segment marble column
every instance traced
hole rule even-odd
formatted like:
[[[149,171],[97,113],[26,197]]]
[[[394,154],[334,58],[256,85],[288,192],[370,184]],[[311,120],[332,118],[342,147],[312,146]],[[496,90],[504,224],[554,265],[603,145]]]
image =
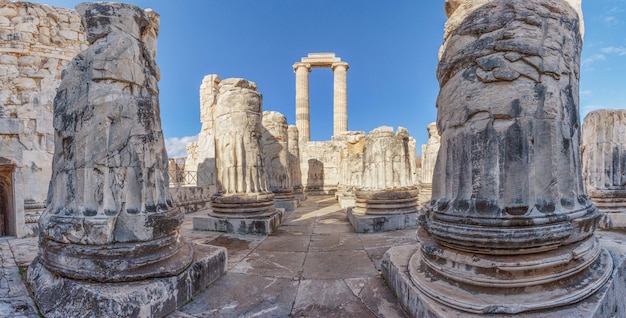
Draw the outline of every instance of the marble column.
[[[246,234],[270,234],[282,221],[284,210],[274,208],[274,194],[269,191],[267,170],[264,158],[262,138],[263,134],[262,119],[262,95],[258,92],[256,83],[240,78],[228,78],[219,82],[219,93],[214,110],[217,192],[211,199],[212,209],[207,217],[194,217],[193,222],[194,229],[232,232]]]
[[[427,127],[429,137],[426,145],[422,145],[422,166],[419,179],[419,187],[420,191],[419,200],[420,205],[426,204],[430,200],[432,193],[432,183],[435,164],[440,146],[440,137],[435,123],[431,123]]]
[[[302,173],[300,160],[301,154],[299,146],[299,133],[297,127],[294,125],[288,125],[288,140],[289,162],[291,177],[295,195],[298,200],[302,201],[306,199],[306,195],[303,190],[304,188],[302,182]]]
[[[300,141],[306,142],[310,141],[310,120],[309,97],[309,91],[308,74],[311,70],[311,64],[299,62],[292,65],[296,74],[296,123],[299,133]]]
[[[626,229],[626,110],[605,110],[591,111],[584,119],[582,137],[582,159],[583,175],[589,196],[602,214],[600,226],[607,229]]]
[[[262,117],[263,133],[262,133],[264,161],[268,176],[268,182],[269,190],[275,195],[275,207],[282,208],[287,212],[293,211],[297,206],[298,202],[294,194],[289,156],[288,137],[288,126],[286,117],[281,113],[274,111],[264,111]]]
[[[337,135],[348,130],[347,86],[347,71],[349,67],[348,63],[344,62],[332,63],[332,68],[334,75],[334,103],[333,114],[334,126],[334,135]]]
[[[348,208],[347,213],[350,222],[357,232],[376,232],[405,229],[417,227],[417,218],[418,214],[417,203],[418,189],[412,184],[412,170],[410,166],[410,152],[408,131],[400,126],[397,133],[391,127],[383,127],[375,128],[365,139],[362,158],[362,181],[355,191],[356,202],[354,208]]]
[[[513,314],[532,312],[540,316],[542,311],[570,305],[580,310],[586,306],[576,304],[582,300],[597,301],[592,295],[604,287],[612,272],[612,257],[594,235],[600,214],[585,193],[581,171],[578,101],[580,54],[582,47],[582,19],[579,0],[463,1],[459,7],[450,6],[437,72],[440,88],[437,103],[437,124],[441,137],[441,145],[435,166],[431,202],[424,207],[418,232],[419,243],[408,263],[389,262],[396,250],[388,250],[383,267],[388,281],[398,284],[391,269],[406,265],[411,286],[420,292],[420,296],[411,296],[433,312],[423,316],[463,316],[457,312],[481,314]]]
[[[155,61],[159,16],[152,10],[144,10],[132,5],[116,3],[81,3],[76,8],[81,15],[89,47],[74,58],[66,68],[54,102],[55,147],[47,205],[39,221],[40,234],[38,255],[29,268],[27,280],[42,314],[47,317],[74,317],[88,314],[99,317],[164,316],[186,303],[196,292],[225,272],[226,249],[188,244],[180,235],[179,228],[184,216],[182,211],[173,204],[169,191],[168,160],[161,128],[158,93],[159,71]]]

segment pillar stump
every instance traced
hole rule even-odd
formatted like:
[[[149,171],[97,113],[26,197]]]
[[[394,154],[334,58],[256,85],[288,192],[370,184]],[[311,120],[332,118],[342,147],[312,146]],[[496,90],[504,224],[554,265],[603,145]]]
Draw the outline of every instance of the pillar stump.
[[[583,176],[589,196],[601,213],[600,227],[607,229],[626,229],[626,110],[596,110],[588,114],[584,119],[582,137],[582,158]]]
[[[82,3],[76,8],[81,15],[90,46],[74,58],[65,71],[54,102],[55,150],[47,206],[39,221],[40,233],[39,252],[28,270],[27,279],[41,313],[47,317],[76,317],[88,314],[100,317],[123,317],[138,316],[163,317],[189,301],[195,294],[220,276],[226,268],[226,249],[207,245],[192,245],[184,241],[178,230],[184,215],[172,202],[168,190],[167,157],[161,127],[157,84],[159,73],[155,60],[159,15],[150,10],[142,10],[136,6],[116,3]]]
[[[578,86],[580,54],[582,46],[580,7],[571,6],[577,1],[553,0],[536,0],[520,1],[494,0],[490,1],[465,1],[450,12],[437,73],[440,84],[437,125],[441,134],[441,145],[435,166],[431,200],[420,217],[419,245],[408,248],[392,248],[385,255],[382,266],[384,275],[398,294],[409,293],[403,303],[413,315],[441,317],[493,314],[515,314],[532,312],[539,317],[567,317],[568,305],[584,317],[592,317],[615,304],[615,298],[600,296],[610,290],[604,286],[612,275],[613,263],[611,254],[601,246],[594,234],[600,215],[585,193],[582,180],[579,147]]]
[[[262,137],[262,98],[255,83],[239,78],[229,78],[221,81],[219,85],[219,95],[214,109],[217,192],[211,199],[212,209],[207,217],[193,217],[193,229],[202,230],[222,231],[245,234],[269,234],[281,224],[285,211],[274,207],[274,194],[268,190],[268,178],[264,161]]]
[[[371,132],[366,138],[363,150],[363,158],[362,185],[357,188],[355,195],[355,207],[347,209],[348,218],[357,233],[369,233],[404,229],[417,227],[417,203],[418,189],[412,186],[412,176],[409,159],[408,131],[400,126],[396,134],[391,127],[379,127]]]
[[[300,160],[301,156],[299,145],[299,133],[298,128],[294,125],[288,125],[288,141],[289,163],[291,180],[293,185],[294,195],[300,202],[306,200],[306,196],[302,182],[302,173]]]
[[[419,205],[425,205],[430,201],[432,194],[432,183],[436,159],[440,148],[440,137],[437,128],[436,123],[430,123],[427,127],[429,137],[426,145],[422,145],[422,165],[419,180]]]
[[[289,154],[288,126],[286,117],[281,113],[273,111],[264,111],[262,116],[263,134],[262,132],[264,158],[267,169],[269,190],[275,195],[275,207],[285,209],[286,212],[292,212],[298,205],[298,201],[295,197],[294,186],[293,188]]]

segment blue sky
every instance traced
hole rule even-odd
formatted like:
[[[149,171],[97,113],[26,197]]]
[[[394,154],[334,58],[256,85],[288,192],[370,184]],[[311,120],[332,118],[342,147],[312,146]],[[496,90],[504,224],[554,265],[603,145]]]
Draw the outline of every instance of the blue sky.
[[[382,125],[407,127],[419,145],[427,142],[426,126],[436,119],[436,101],[438,86],[435,74],[438,49],[442,42],[443,28],[446,19],[443,9],[443,0],[394,0],[390,1],[360,0],[177,0],[127,0],[143,8],[152,8],[161,15],[157,61],[161,69],[160,94],[162,126],[170,156],[184,156],[184,144],[194,139],[200,130],[199,87],[205,74],[218,74],[221,78],[242,77],[256,82],[263,97],[263,109],[278,111],[286,115],[290,124],[295,124],[295,75],[291,66],[310,52],[332,52],[351,65],[348,74],[348,125],[350,130],[370,131]],[[581,115],[598,108],[626,108],[626,0],[583,0],[586,31],[581,70]],[[315,69],[309,74],[312,140],[329,140],[332,133],[333,75],[331,69]],[[70,0],[44,0],[35,2],[70,8],[81,2]]]

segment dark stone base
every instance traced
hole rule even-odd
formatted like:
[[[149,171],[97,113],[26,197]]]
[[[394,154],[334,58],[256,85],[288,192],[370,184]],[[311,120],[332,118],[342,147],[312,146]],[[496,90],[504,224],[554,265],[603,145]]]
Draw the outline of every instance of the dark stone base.
[[[518,314],[514,317],[533,317],[552,318],[575,317],[626,317],[626,302],[623,301],[626,294],[626,248],[621,242],[626,241],[626,235],[612,232],[600,232],[599,238],[602,247],[610,253],[613,259],[614,267],[608,282],[599,290],[587,298],[571,305]],[[419,251],[420,244],[416,245],[393,247],[386,252],[381,263],[383,277],[411,317],[461,317],[465,318],[502,317],[502,315],[486,313],[482,314],[473,314],[447,306],[427,296],[419,290],[410,278],[409,267],[409,262],[415,253]],[[446,296],[463,300],[461,291],[458,295],[450,294]]]
[[[191,265],[181,273],[175,276],[149,279],[134,282],[112,283],[102,283],[65,278],[47,270],[36,258],[28,269],[27,282],[42,315],[49,318],[86,317],[163,317],[190,301],[194,296],[220,277],[225,272],[227,261],[226,248],[200,244],[193,244],[194,259]]]
[[[352,208],[347,208],[347,216],[349,221],[357,233],[373,233],[406,229],[418,227],[417,219],[419,214],[417,211],[413,213],[378,215],[360,215],[354,214]]]
[[[243,234],[249,234],[268,235],[272,233],[277,227],[281,225],[284,218],[285,213],[284,209],[276,209],[276,212],[266,216],[260,216],[257,218],[245,218],[237,216],[229,217],[217,216],[209,214],[208,216],[193,218],[193,229],[195,230],[218,231],[223,232]]]

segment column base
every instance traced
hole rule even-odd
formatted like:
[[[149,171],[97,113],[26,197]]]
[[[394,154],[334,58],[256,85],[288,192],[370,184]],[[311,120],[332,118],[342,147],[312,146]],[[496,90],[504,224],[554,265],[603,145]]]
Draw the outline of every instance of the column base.
[[[599,222],[599,227],[605,229],[611,230],[616,229],[626,229],[626,197],[620,193],[620,195],[609,195],[599,196],[590,195],[590,198],[602,215]]]
[[[516,314],[516,317],[538,317],[551,318],[574,317],[619,317],[626,316],[626,304],[622,304],[626,289],[626,248],[618,242],[626,238],[625,234],[621,236],[613,241],[602,239],[602,253],[598,259],[586,272],[570,281],[564,280],[548,286],[537,285],[524,288],[515,288],[503,289],[486,287],[469,289],[456,282],[451,283],[429,272],[421,259],[421,242],[415,245],[395,247],[390,248],[385,254],[382,261],[382,272],[385,279],[411,317],[485,317],[485,314]],[[591,285],[598,285],[587,298],[578,298],[582,290]],[[434,295],[433,290],[446,291],[438,297]],[[604,280],[603,276],[608,276],[605,284],[598,283]],[[611,271],[613,262],[619,267]]]
[[[215,215],[211,213],[205,217],[194,217],[192,221],[194,230],[218,231],[222,232],[244,234],[268,235],[281,225],[285,214],[285,209],[275,209],[275,212],[267,215],[260,215],[257,217],[243,217],[236,215],[231,217],[220,214],[221,215]]]
[[[360,215],[353,213],[353,208],[347,208],[347,216],[349,221],[357,233],[374,233],[407,229],[412,228],[417,228],[418,224],[417,220],[419,215],[418,211],[411,213],[379,215]]]
[[[181,273],[175,276],[154,278],[131,282],[109,283],[101,283],[72,279],[61,276],[47,270],[42,264],[37,256],[28,270],[27,282],[42,315],[49,318],[76,317],[91,315],[99,317],[163,317],[190,301],[194,296],[220,277],[225,272],[227,261],[226,248],[200,244],[193,244],[194,258],[190,266]]]

